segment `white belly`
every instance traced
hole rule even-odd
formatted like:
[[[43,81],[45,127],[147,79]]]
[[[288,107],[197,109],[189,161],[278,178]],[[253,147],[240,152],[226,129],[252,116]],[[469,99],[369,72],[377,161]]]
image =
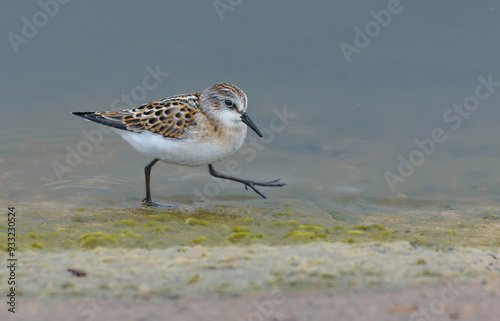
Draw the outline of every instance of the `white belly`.
[[[165,138],[159,135],[146,132],[139,133],[117,129],[116,132],[133,147],[139,152],[152,158],[157,158],[166,163],[188,166],[197,166],[211,164],[220,161],[236,152],[242,145],[246,135],[246,129],[243,135],[236,135],[229,141],[223,144],[208,140],[199,140],[187,138],[178,140]]]

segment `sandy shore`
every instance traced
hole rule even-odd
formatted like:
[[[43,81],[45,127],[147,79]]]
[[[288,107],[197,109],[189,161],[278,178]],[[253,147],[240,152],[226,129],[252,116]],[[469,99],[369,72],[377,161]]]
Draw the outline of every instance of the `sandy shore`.
[[[255,207],[251,201],[245,206],[221,205],[179,208],[171,210],[135,208],[94,208],[68,207],[55,209],[21,205],[18,225],[16,285],[17,314],[7,313],[7,303],[0,310],[0,320],[302,320],[497,320],[499,309],[497,305],[500,287],[499,208],[494,206],[431,204],[402,204],[350,202],[343,204],[316,204],[284,200]],[[0,269],[0,293],[8,293],[8,268]],[[84,270],[84,276],[73,275],[68,269]],[[4,263],[7,259],[5,250],[0,257]]]
[[[245,293],[266,293],[277,287],[282,291],[323,288],[351,288],[390,287],[441,281],[463,282],[476,277],[493,277],[500,274],[500,251],[464,248],[442,251],[424,248],[416,248],[406,242],[357,244],[315,242],[294,246],[271,246],[257,245],[242,247],[238,246],[216,247],[176,247],[162,250],[126,249],[107,249],[101,248],[85,251],[31,252],[20,255],[18,266],[18,280],[23,297],[33,297],[49,299],[104,296],[116,299],[167,299],[189,296],[217,299]],[[67,272],[68,267],[86,271],[86,277],[77,277]],[[2,283],[2,292],[7,292],[7,283]]]
[[[295,246],[272,246],[184,247],[156,250],[96,249],[92,251],[65,251],[46,253],[34,252],[21,255],[18,274],[19,293],[16,315],[8,314],[6,306],[0,313],[1,320],[160,320],[430,320],[495,320],[500,310],[498,299],[500,295],[500,251],[461,248],[445,251],[414,247],[407,242],[360,244],[314,242]],[[85,271],[86,275],[81,277],[68,273],[66,268],[75,268]]]
[[[439,282],[428,285],[415,285],[399,288],[384,289],[283,292],[276,290],[264,295],[241,295],[220,300],[204,299],[190,297],[161,301],[156,300],[146,301],[142,300],[106,301],[101,303],[97,300],[59,300],[41,301],[33,299],[23,299],[15,316],[6,314],[5,309],[0,310],[0,320],[32,321],[73,320],[134,320],[149,321],[172,320],[180,321],[189,320],[246,320],[293,321],[305,320],[326,321],[336,320],[397,321],[402,320],[421,321],[460,320],[464,321],[497,320],[500,313],[500,306],[498,302],[500,294],[500,279],[493,279],[457,284]]]

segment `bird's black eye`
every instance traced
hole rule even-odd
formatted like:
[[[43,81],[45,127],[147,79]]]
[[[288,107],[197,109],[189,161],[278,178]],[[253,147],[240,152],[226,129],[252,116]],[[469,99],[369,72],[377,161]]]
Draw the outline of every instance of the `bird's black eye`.
[[[232,101],[227,99],[226,101],[225,99],[225,105],[229,107],[233,107],[234,105]]]

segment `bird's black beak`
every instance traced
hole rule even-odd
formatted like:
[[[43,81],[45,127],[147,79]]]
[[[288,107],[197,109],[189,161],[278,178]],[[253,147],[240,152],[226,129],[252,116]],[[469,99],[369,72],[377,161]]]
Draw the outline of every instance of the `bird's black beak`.
[[[242,114],[241,118],[242,122],[246,124],[249,127],[255,132],[256,132],[259,137],[263,137],[262,133],[260,131],[253,122],[250,118],[246,112]]]

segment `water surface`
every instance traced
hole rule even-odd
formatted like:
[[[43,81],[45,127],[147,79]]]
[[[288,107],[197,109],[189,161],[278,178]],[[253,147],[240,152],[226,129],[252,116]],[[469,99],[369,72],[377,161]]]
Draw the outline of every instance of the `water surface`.
[[[136,152],[116,134],[104,132],[96,125],[72,116],[69,111],[104,110],[123,108],[180,93],[196,92],[220,81],[231,82],[242,88],[249,97],[248,111],[256,124],[268,134],[260,141],[250,132],[248,139],[262,145],[247,145],[244,152],[232,157],[241,165],[241,176],[256,179],[283,178],[289,185],[283,188],[261,188],[270,199],[294,198],[306,201],[333,202],[343,198],[443,201],[497,202],[500,189],[500,142],[498,135],[500,86],[484,86],[484,79],[500,80],[497,34],[500,22],[497,4],[492,1],[401,1],[389,18],[384,13],[394,1],[317,1],[243,1],[220,13],[211,1],[137,2],[71,1],[61,6],[43,23],[43,10],[38,3],[9,3],[1,14],[0,25],[3,35],[0,103],[3,113],[0,122],[0,199],[14,202],[55,202],[101,206],[106,204],[137,205],[143,197],[143,168],[150,160]],[[259,197],[235,183],[216,187],[206,168],[188,168],[159,164],[153,169],[153,194],[157,201],[191,204],[203,198],[195,191],[209,191],[217,200]],[[144,91],[143,79],[153,69],[162,72],[155,85]],[[285,111],[293,115],[273,132],[271,122],[276,115]],[[356,38],[363,46],[347,57],[341,49],[341,44],[356,45]],[[442,142],[428,143],[436,129],[447,138]],[[35,18],[39,20],[36,32],[23,25]],[[453,105],[466,103],[472,111],[458,112]],[[358,32],[368,26],[371,36],[361,39]],[[27,40],[12,45],[12,33]],[[413,165],[403,167],[413,154]],[[422,149],[414,140],[427,143]],[[224,171],[225,162],[215,166]]]

